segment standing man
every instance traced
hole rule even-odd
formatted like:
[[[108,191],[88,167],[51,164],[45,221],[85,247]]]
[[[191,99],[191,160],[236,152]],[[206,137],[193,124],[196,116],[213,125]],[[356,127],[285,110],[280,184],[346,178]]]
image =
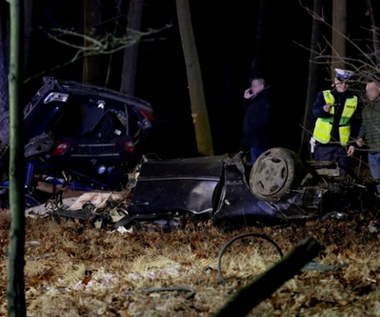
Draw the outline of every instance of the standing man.
[[[352,77],[353,72],[340,69],[335,69],[336,73],[334,80],[333,88],[319,92],[312,109],[314,114],[317,118],[313,132],[313,140],[315,140],[314,159],[320,161],[333,161],[337,162],[340,169],[340,175],[345,176],[350,169],[350,158],[353,154],[355,149],[354,145],[350,144],[350,139],[356,138],[358,134],[360,126],[360,112],[358,109],[358,98],[354,93],[349,90],[349,86],[347,80]]]
[[[251,82],[250,88],[246,89],[244,93],[244,105],[245,111],[243,123],[243,135],[245,144],[249,147],[250,153],[250,159],[248,164],[253,164],[260,155],[265,151],[270,148],[271,142],[271,131],[272,109],[272,97],[270,89],[266,84],[264,78],[258,77],[252,79]]]
[[[371,81],[366,84],[366,100],[364,101],[364,105],[362,113],[362,124],[356,144],[361,147],[365,145],[368,149],[368,162],[371,174],[374,179],[379,182],[377,186],[377,193],[380,198],[380,83],[375,81]]]

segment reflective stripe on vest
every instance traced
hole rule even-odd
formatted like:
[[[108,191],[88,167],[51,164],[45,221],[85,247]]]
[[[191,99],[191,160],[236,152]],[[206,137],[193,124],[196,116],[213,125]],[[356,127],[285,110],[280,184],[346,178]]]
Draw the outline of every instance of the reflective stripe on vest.
[[[346,99],[344,107],[339,124],[339,133],[340,143],[343,145],[347,145],[349,141],[350,134],[351,132],[350,121],[357,107],[358,101],[357,96],[353,96]],[[330,110],[331,117],[325,118],[318,118],[316,122],[313,134],[314,139],[323,144],[325,144],[329,142],[331,138],[331,133],[334,117],[334,105]],[[335,105],[335,99],[330,90],[325,90],[323,93],[326,104]]]

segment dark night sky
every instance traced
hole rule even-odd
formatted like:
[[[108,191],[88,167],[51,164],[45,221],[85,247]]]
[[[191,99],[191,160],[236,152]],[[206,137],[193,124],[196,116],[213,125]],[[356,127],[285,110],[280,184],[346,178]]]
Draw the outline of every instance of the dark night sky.
[[[192,14],[194,31],[201,65],[216,154],[236,152],[241,149],[240,140],[241,135],[242,95],[249,82],[251,60],[255,50],[254,44],[255,40],[257,1],[241,1],[235,4],[216,1],[192,1]],[[171,28],[160,34],[160,40],[142,42],[139,48],[139,60],[136,87],[136,96],[151,102],[157,115],[158,128],[151,148],[168,157],[195,155],[194,134],[191,121],[189,99],[187,88],[185,67],[179,33],[177,26],[174,0],[153,1],[145,0],[143,23],[143,28],[160,28],[167,24],[173,24]],[[300,138],[302,117],[305,102],[309,51],[300,46],[309,44],[311,18],[299,4],[298,0],[286,1],[268,0],[270,9],[267,18],[266,40],[264,47],[266,59],[264,66],[265,72],[274,91],[277,123],[276,132],[279,136],[277,145],[297,149]],[[79,6],[76,0],[53,2],[45,0],[35,0],[36,8],[34,21],[35,31],[32,35],[32,66],[28,71],[33,74],[50,67],[71,57],[72,51],[47,39],[38,28],[61,27],[78,27],[82,18],[80,10],[73,10]],[[81,65],[77,63],[49,74],[65,79],[81,80]],[[113,70],[108,88],[120,89],[120,64],[121,56],[115,56],[113,60]],[[40,82],[40,77],[30,82],[28,87],[31,92]],[[329,84],[321,79],[321,89]],[[113,15],[110,7],[108,12],[109,18]],[[349,18],[348,23],[354,23],[353,19]],[[364,12],[357,13],[364,17]]]

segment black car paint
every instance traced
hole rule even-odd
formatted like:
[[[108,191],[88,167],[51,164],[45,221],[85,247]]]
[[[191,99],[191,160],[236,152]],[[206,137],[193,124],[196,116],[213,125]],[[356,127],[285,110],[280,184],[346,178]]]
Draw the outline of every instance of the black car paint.
[[[178,216],[185,216],[197,220],[211,219],[215,225],[224,226],[247,226],[259,223],[273,224],[294,221],[300,221],[318,218],[336,210],[343,211],[349,208],[358,208],[363,207],[362,202],[366,201],[369,205],[374,202],[371,187],[349,182],[345,184],[340,179],[328,178],[326,183],[319,184],[315,181],[290,190],[276,201],[267,201],[257,198],[253,193],[247,181],[249,170],[244,163],[243,153],[231,154],[218,156],[176,159],[170,160],[143,159],[140,165],[139,173],[128,210],[130,221],[136,220],[169,219]]]

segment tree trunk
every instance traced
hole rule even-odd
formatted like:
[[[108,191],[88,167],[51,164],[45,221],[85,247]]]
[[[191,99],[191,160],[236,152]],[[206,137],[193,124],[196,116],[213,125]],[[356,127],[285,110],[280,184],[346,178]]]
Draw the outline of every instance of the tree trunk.
[[[24,258],[25,244],[25,214],[24,202],[25,198],[24,191],[24,164],[23,160],[24,154],[22,120],[23,108],[21,104],[22,69],[23,63],[22,47],[23,37],[23,0],[11,0],[10,5],[10,57],[9,80],[10,112],[10,150],[9,163],[9,192],[11,215],[11,222],[9,234],[8,282],[7,296],[8,302],[8,316],[13,317],[21,317],[26,316],[26,311],[24,281],[24,268],[25,262]]]
[[[193,119],[198,152],[202,155],[214,155],[210,125],[208,115],[203,86],[200,66],[193,32],[191,19],[190,8],[188,0],[176,0],[176,4],[178,21],[186,66],[187,75],[190,98]]]
[[[347,6],[346,0],[332,1],[332,51],[332,58],[331,63],[332,71],[331,73],[334,78],[334,68],[344,68],[344,60],[343,60],[346,56],[346,40],[344,36],[346,35]]]
[[[373,49],[375,61],[377,65],[380,65],[380,45],[378,33],[379,31],[379,27],[377,26],[376,15],[371,0],[366,0],[367,7],[369,14],[371,22],[371,29],[373,45]]]
[[[312,24],[311,37],[310,50],[309,61],[308,80],[306,100],[301,138],[299,154],[303,157],[302,152],[308,148],[307,144],[309,139],[307,136],[311,134],[315,121],[315,119],[311,109],[317,94],[317,83],[318,75],[317,77],[318,66],[315,61],[317,55],[319,42],[321,38],[321,22],[316,19],[313,19]],[[322,16],[322,0],[314,0],[313,9],[313,13],[317,16]]]
[[[91,37],[98,37],[102,34],[99,27],[102,23],[102,18],[101,14],[102,10],[101,4],[99,0],[84,0],[84,34]],[[85,57],[83,61],[83,82],[101,86],[105,86],[105,75],[103,69],[105,64],[103,60],[104,57],[100,55],[91,55]],[[84,48],[88,45],[87,41],[85,39],[84,44]]]
[[[255,53],[251,65],[251,78],[256,77],[262,77],[267,78],[263,75],[264,67],[264,53],[265,49],[264,44],[265,34],[266,26],[265,28],[268,4],[268,0],[260,0],[258,12],[258,16],[257,20],[255,36]]]
[[[0,3],[0,118],[8,111],[9,107],[8,77],[8,66],[9,54],[8,47],[9,40],[8,36],[9,32],[9,5],[5,0]]]
[[[121,88],[121,92],[131,95],[134,95],[136,73],[137,67],[138,49],[139,45],[138,41],[132,45],[127,46],[124,50],[123,61],[122,77]],[[134,30],[139,31],[141,27],[141,23],[143,10],[143,6],[144,0],[129,0],[128,16],[128,20],[127,37],[129,38],[131,37],[133,42],[134,33],[133,32]]]

